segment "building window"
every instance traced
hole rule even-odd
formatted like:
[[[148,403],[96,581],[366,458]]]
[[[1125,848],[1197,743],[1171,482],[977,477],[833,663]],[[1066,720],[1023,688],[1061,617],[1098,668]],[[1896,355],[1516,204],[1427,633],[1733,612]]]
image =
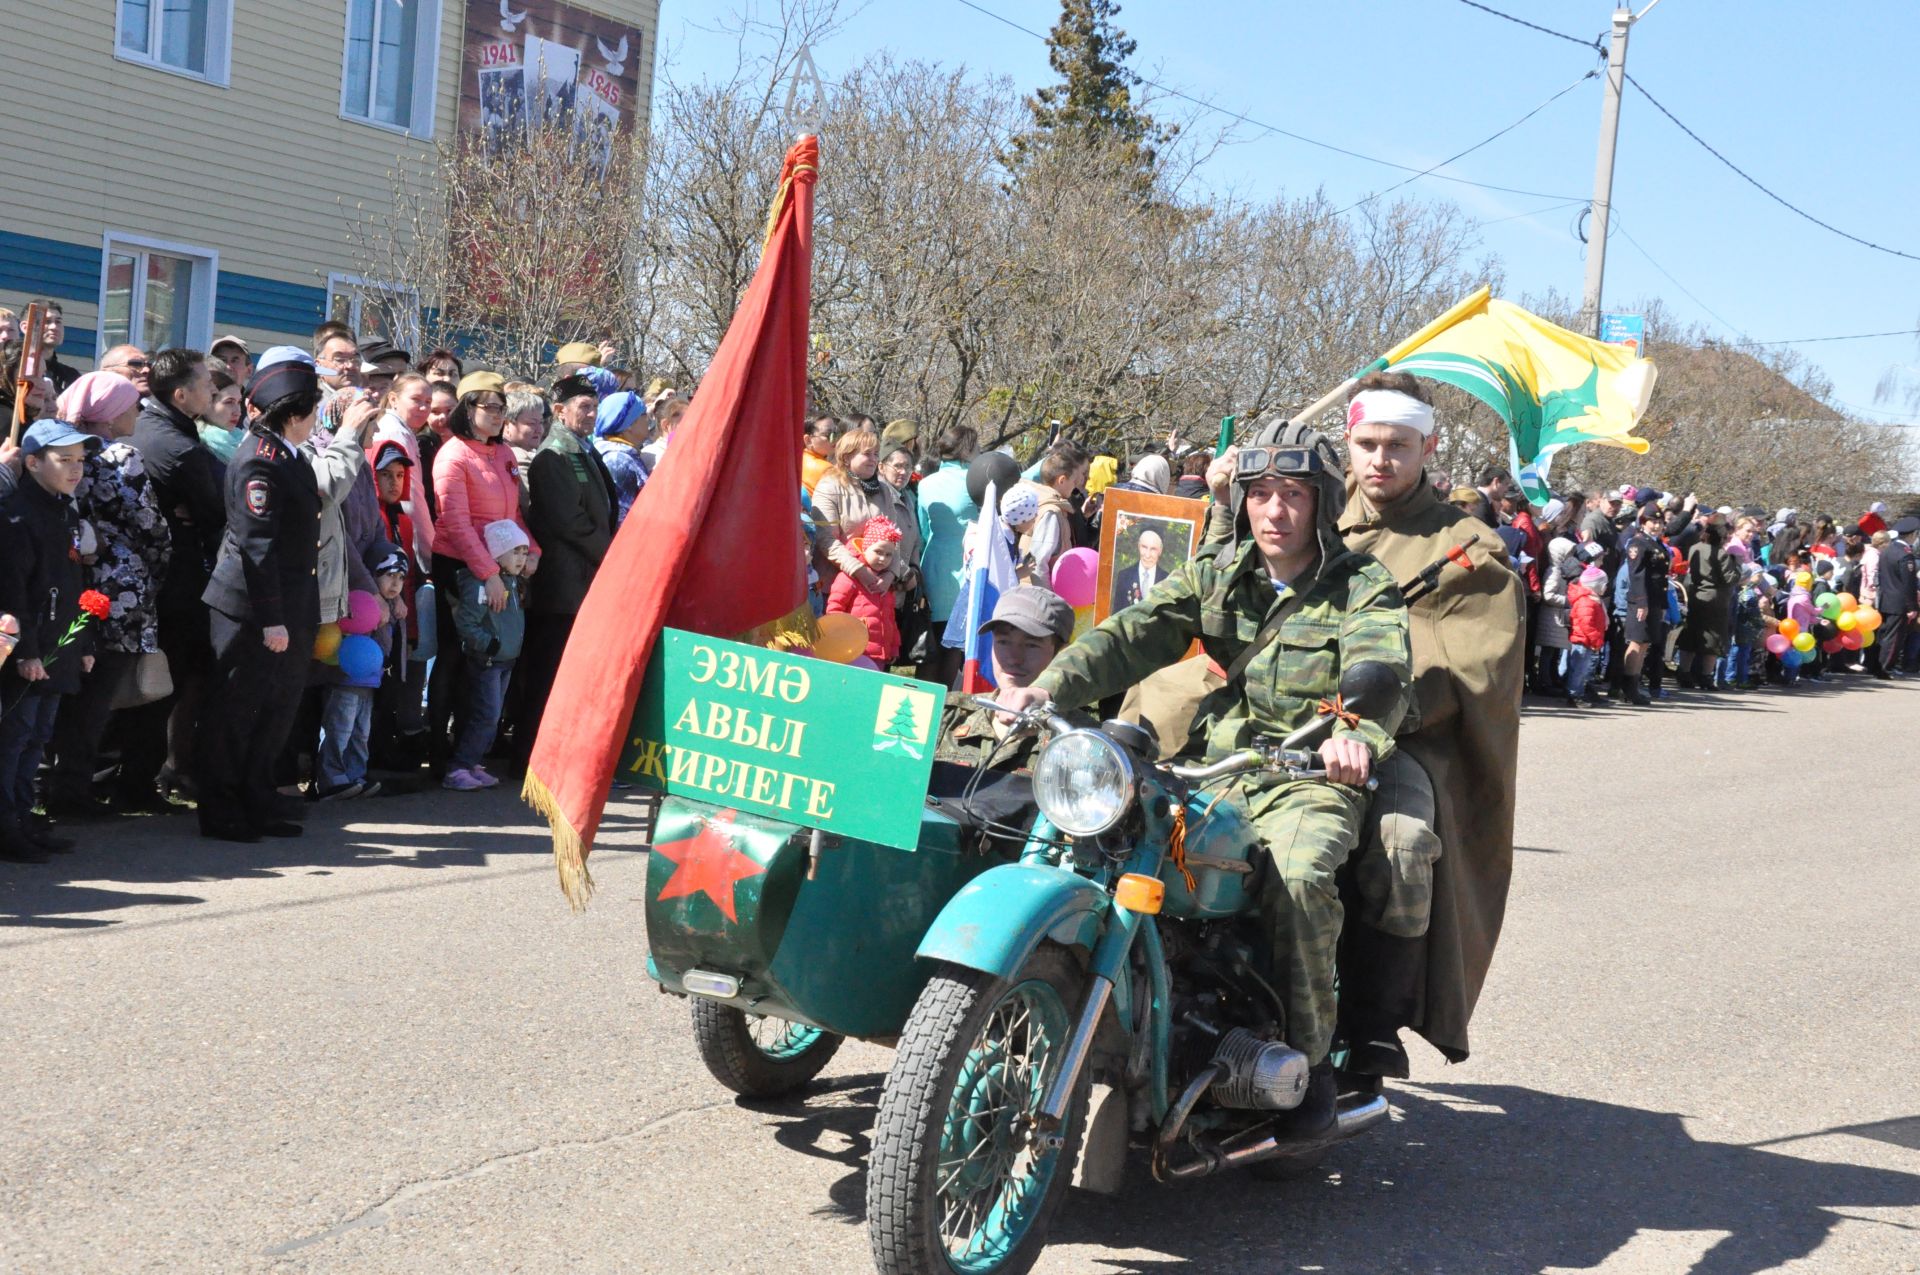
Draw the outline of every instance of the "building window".
[[[233,0],[117,0],[116,54],[121,58],[226,86],[229,81],[230,62],[229,55]]]
[[[105,237],[99,313],[99,348],[102,352],[118,344],[135,344],[149,353],[171,347],[205,349],[211,340],[218,256],[215,251],[110,233]]]
[[[341,115],[345,118],[388,128],[424,138],[432,135],[440,5],[434,0],[348,0],[344,48]]]
[[[413,290],[366,280],[358,276],[332,272],[328,277],[327,319],[345,324],[353,330],[359,343],[364,346],[378,340],[388,341],[417,355],[424,353],[416,348],[419,331],[418,296]]]

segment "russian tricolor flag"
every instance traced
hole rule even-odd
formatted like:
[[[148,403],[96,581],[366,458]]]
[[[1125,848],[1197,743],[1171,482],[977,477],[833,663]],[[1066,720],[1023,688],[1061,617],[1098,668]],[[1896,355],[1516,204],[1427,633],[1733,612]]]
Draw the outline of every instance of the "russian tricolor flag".
[[[998,499],[995,487],[989,484],[970,538],[963,591],[951,615],[942,639],[943,645],[961,648],[965,654],[961,685],[962,692],[974,695],[993,688],[991,638],[980,631],[991,618],[999,595],[1017,584],[1010,534],[1002,527],[998,514]]]

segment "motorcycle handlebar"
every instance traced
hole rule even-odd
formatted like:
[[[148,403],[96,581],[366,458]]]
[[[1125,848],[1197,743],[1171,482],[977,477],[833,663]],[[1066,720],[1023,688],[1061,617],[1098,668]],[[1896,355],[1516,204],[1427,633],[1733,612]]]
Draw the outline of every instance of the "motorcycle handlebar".
[[[1301,779],[1325,779],[1327,774],[1316,753],[1284,747],[1259,750],[1245,750],[1206,766],[1166,766],[1172,775],[1190,784],[1202,784],[1239,774],[1263,769]],[[1035,728],[1045,725],[1057,733],[1072,729],[1072,724],[1042,705],[1016,710],[1005,707],[990,697],[968,694],[961,697],[964,702],[976,708],[1012,716],[1020,727]],[[1378,777],[1370,774],[1364,785],[1368,792],[1378,790]]]
[[[1071,729],[1071,724],[1042,704],[1023,709],[1011,709],[986,696],[968,694],[961,697],[964,702],[976,708],[1015,717],[1017,726],[1027,728],[1049,727],[1057,733]]]
[[[1168,766],[1168,770],[1178,778],[1192,784],[1202,784],[1255,770],[1266,770],[1301,779],[1327,779],[1325,766],[1318,765],[1318,755],[1287,749],[1278,749],[1267,752],[1249,750],[1235,754],[1207,766]],[[1377,775],[1369,774],[1363,786],[1370,792],[1378,790],[1379,782]]]

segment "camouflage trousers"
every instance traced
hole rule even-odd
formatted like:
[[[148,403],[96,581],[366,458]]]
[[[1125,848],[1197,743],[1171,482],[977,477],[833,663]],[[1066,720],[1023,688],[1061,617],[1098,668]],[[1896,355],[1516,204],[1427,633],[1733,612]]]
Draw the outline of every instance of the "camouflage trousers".
[[[1326,782],[1294,782],[1245,792],[1241,798],[1277,870],[1267,876],[1261,901],[1274,961],[1286,967],[1287,1041],[1316,1064],[1327,1057],[1337,1022],[1336,962],[1344,910],[1335,876],[1359,845],[1366,812],[1365,792]]]
[[[1432,783],[1423,766],[1403,749],[1396,749],[1376,770],[1381,785],[1371,799],[1354,868],[1354,882],[1361,900],[1357,920],[1391,936],[1410,939],[1425,936],[1431,916],[1433,865],[1443,850],[1436,828],[1436,809]]]

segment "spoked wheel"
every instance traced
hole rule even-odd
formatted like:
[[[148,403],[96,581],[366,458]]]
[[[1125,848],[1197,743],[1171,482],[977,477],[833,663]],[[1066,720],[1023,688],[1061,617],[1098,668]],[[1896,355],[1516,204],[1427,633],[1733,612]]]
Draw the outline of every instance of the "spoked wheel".
[[[768,1098],[789,1094],[812,1080],[833,1057],[844,1038],[811,1026],[745,1012],[702,997],[691,997],[694,1034],[702,1059],[714,1077],[732,1091],[747,1097]]]
[[[972,970],[948,967],[928,982],[903,1032],[877,1115],[869,1170],[868,1215],[873,1254],[881,1275],[1019,1275],[1036,1261],[1079,1150],[1088,1088],[1083,1075],[1057,1139],[1042,1136],[1035,1119],[1062,1062],[1072,1030],[1081,980],[1076,966],[1058,949],[1042,948],[1011,982]]]

